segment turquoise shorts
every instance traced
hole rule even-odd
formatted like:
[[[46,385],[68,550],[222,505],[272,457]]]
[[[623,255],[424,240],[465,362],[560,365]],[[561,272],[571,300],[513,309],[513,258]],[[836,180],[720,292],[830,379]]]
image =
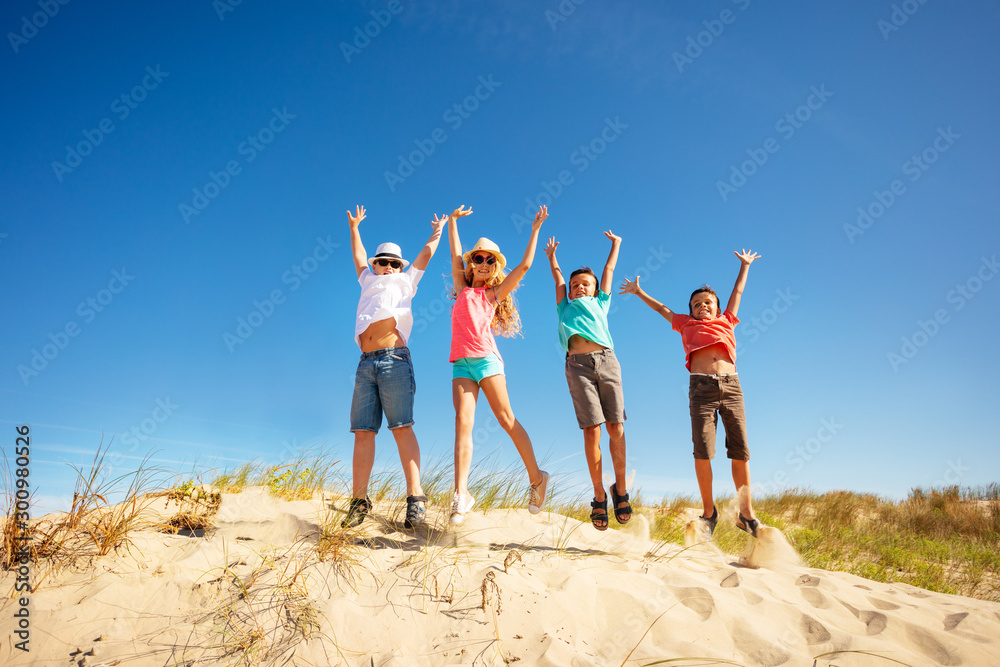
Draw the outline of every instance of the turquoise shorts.
[[[494,354],[488,356],[483,358],[477,357],[466,357],[460,358],[453,362],[453,378],[465,378],[470,379],[479,384],[484,378],[496,375],[504,375],[504,369],[503,362]]]

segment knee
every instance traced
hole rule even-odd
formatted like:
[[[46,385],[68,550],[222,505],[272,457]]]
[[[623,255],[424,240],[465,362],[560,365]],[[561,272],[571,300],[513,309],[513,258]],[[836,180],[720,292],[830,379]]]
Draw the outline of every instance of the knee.
[[[397,427],[391,430],[394,437],[398,440],[412,436],[413,432],[413,424]]]
[[[495,415],[499,424],[505,431],[510,432],[515,426],[517,422],[512,410],[508,409],[500,411]]]
[[[610,438],[618,440],[624,436],[624,425],[621,423],[607,423],[606,427]]]

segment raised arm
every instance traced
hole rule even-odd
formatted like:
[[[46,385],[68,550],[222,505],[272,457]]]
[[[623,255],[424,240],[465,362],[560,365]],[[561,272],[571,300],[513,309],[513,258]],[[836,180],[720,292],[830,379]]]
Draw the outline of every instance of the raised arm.
[[[674,312],[667,307],[644,292],[639,285],[638,275],[634,281],[625,280],[621,285],[619,294],[635,294],[647,305],[657,312],[670,322],[672,323]]]
[[[605,294],[610,294],[613,287],[613,279],[614,269],[616,265],[622,238],[615,235],[609,230],[604,232],[605,235],[612,243],[611,249],[602,274],[600,288]]]
[[[565,281],[556,258],[556,250],[559,243],[555,241],[554,237],[550,237],[544,251],[549,260],[550,266],[555,283],[556,297],[557,304],[562,302],[565,299],[567,290]]]
[[[452,272],[455,293],[457,294],[468,285],[465,276],[465,265],[462,257],[463,252],[458,231],[457,221],[459,217],[463,217],[472,213],[472,208],[465,209],[463,205],[447,216],[446,221],[452,223],[448,225],[449,229],[449,242],[451,254]]]
[[[357,276],[360,276],[362,272],[367,266],[367,255],[360,236],[359,227],[360,223],[366,216],[366,212],[363,206],[357,206],[356,211],[353,216],[349,210],[347,212],[349,220],[352,256],[356,271]]]
[[[735,255],[740,258],[741,266],[737,279],[730,297],[726,310],[732,313],[734,316],[738,314],[738,310],[742,294],[745,286],[750,264],[755,260],[760,258],[760,255],[744,249],[742,253],[734,251]]]
[[[440,218],[435,214],[431,224],[433,229],[432,233],[425,245],[418,254],[413,263],[413,267],[419,270],[425,270],[427,265],[437,249],[443,229],[448,219],[447,216]]]
[[[514,290],[531,266],[537,246],[537,240],[541,226],[548,214],[546,205],[540,207],[534,218],[532,228],[527,247],[521,262],[515,266],[502,282],[496,288],[494,294],[497,301],[504,299],[510,292]]]

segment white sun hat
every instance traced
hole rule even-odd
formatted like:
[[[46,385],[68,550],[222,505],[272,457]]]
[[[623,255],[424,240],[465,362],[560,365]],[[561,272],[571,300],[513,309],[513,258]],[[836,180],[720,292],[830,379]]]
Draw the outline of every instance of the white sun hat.
[[[410,263],[401,257],[401,248],[395,243],[387,242],[378,246],[377,251],[375,256],[368,258],[369,267],[373,268],[373,264],[376,259],[394,259],[400,261],[404,270]]]

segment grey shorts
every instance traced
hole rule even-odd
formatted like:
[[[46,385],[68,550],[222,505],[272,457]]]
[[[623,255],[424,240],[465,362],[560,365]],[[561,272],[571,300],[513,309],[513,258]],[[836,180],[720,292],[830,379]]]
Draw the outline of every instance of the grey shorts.
[[[612,349],[606,349],[596,352],[567,355],[565,366],[566,378],[580,428],[584,428],[605,423],[623,423],[626,419],[624,404],[620,366]]]
[[[718,417],[721,415],[725,431],[725,443],[728,459],[749,461],[749,455],[743,395],[737,374],[715,375],[694,374],[690,375],[689,398],[695,459],[710,459],[714,458]]]

